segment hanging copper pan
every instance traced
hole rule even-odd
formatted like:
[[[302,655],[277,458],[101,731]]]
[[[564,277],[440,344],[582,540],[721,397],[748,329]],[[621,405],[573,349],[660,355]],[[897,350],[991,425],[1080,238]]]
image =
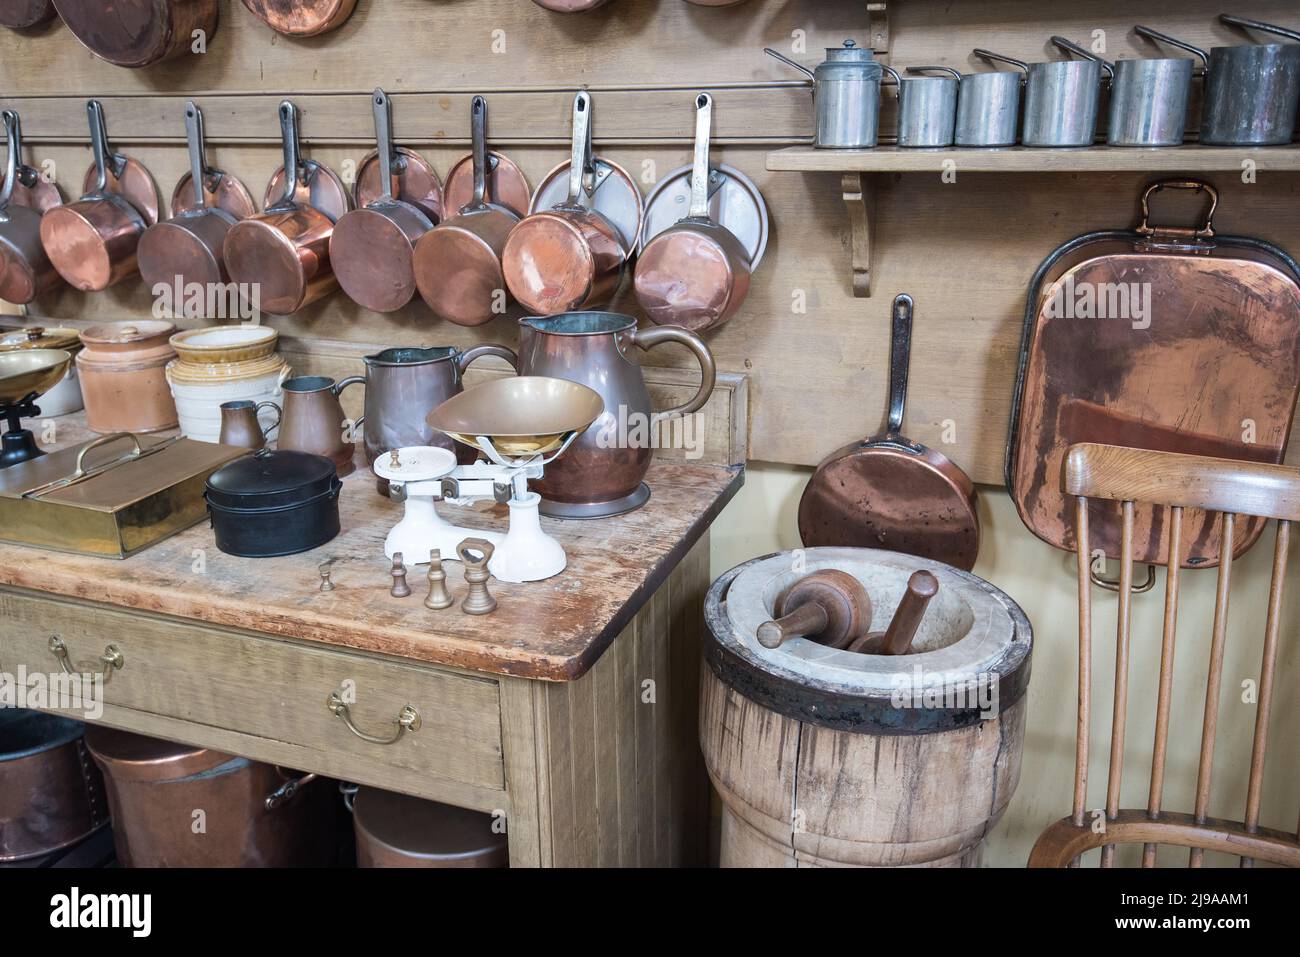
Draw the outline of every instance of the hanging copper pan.
[[[476,95],[471,102],[473,194],[459,212],[422,237],[415,250],[415,276],[422,298],[439,317],[460,325],[473,326],[485,323],[504,311],[506,283],[501,264],[501,255],[510,232],[519,221],[519,214],[503,206],[487,201],[486,100]]]
[[[800,535],[804,546],[851,546],[893,550],[943,562],[970,571],[978,554],[980,535],[974,487],[967,474],[940,453],[901,435],[907,386],[913,307],[911,296],[896,296],[892,310],[889,406],[886,432],[864,441],[853,442],[823,459],[802,495],[798,515]]]
[[[15,125],[10,142],[14,143],[16,150],[15,161],[16,177],[12,176],[9,170],[4,170],[4,178],[0,180],[0,187],[12,182],[10,202],[43,213],[54,206],[61,205],[63,198],[58,186],[53,180],[49,180],[39,171],[23,162],[22,155],[21,120],[15,110]]]
[[[413,266],[413,253],[417,242],[434,227],[438,218],[418,206],[395,197],[392,186],[395,158],[391,130],[392,124],[391,101],[381,88],[371,96],[378,147],[376,154],[381,193],[361,207],[346,213],[338,220],[330,241],[330,257],[340,285],[352,299],[365,308],[378,312],[392,312],[406,305],[415,295],[416,282]]]
[[[335,290],[338,285],[328,252],[335,221],[349,209],[349,194],[337,174],[313,160],[301,158],[296,105],[286,99],[279,105],[284,161],[268,186],[264,212],[231,226],[223,247],[226,266],[233,281],[258,292],[257,308],[270,314],[287,315]]]
[[[650,240],[641,251],[635,271],[634,286],[637,298],[650,320],[661,325],[676,325],[699,332],[722,325],[736,313],[748,293],[751,271],[748,248],[729,230],[709,217],[709,147],[712,100],[707,92],[696,96],[696,130],[689,215]]]
[[[557,168],[539,187],[532,204],[533,212],[513,228],[502,253],[503,269],[508,288],[515,298],[534,314],[545,315],[596,308],[609,303],[619,286],[645,212],[642,199],[633,182],[634,201],[631,218],[635,220],[628,239],[618,224],[597,208],[597,193],[615,178],[622,186],[632,181],[625,171],[611,164],[597,161],[592,151],[591,96],[582,90],[574,98],[572,151],[569,163]],[[563,173],[567,173],[567,197],[557,205],[546,202],[549,185]]]
[[[137,160],[110,150],[103,111],[100,102],[91,100],[87,105],[95,161],[84,179],[85,193],[79,201],[47,210],[41,221],[41,241],[54,267],[71,285],[83,291],[100,291],[137,273],[137,247],[142,234],[158,219],[157,187],[150,172]]]
[[[172,198],[173,219],[150,226],[140,240],[138,258],[141,275],[151,289],[160,284],[169,287],[178,284],[183,289],[192,284],[209,286],[230,281],[224,262],[223,244],[231,225],[256,213],[252,199],[242,183],[220,170],[205,164],[203,116],[199,107],[191,100],[185,111],[187,138],[191,170],[183,176]],[[210,297],[185,297],[184,302],[207,302]]]
[[[609,0],[533,0],[537,5],[554,12],[571,13],[588,11],[604,5]]]
[[[242,0],[244,6],[269,27],[282,34],[299,37],[316,36],[336,29],[348,19],[356,6],[357,0]]]
[[[7,110],[2,113],[7,139],[7,158],[5,179],[0,189],[0,299],[21,305],[31,302],[38,296],[58,285],[61,279],[42,246],[40,235],[41,212],[16,202],[14,196],[15,188],[21,183],[20,160],[21,141],[20,120],[17,112]]]
[[[190,50],[194,40],[195,31],[201,31],[209,43],[216,31],[219,18],[219,0],[114,0],[110,2],[79,0],[54,0],[57,11],[77,39],[93,54],[118,66],[140,68]]]
[[[45,23],[54,18],[56,13],[52,0],[0,0],[0,25],[14,29],[26,29]]]

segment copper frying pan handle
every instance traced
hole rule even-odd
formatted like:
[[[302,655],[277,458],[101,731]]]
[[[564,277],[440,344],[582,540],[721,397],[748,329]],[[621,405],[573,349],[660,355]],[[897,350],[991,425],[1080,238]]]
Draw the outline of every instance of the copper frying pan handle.
[[[632,340],[640,349],[649,349],[666,342],[677,342],[691,350],[700,365],[701,375],[700,387],[695,395],[683,404],[652,413],[652,422],[657,422],[668,418],[690,414],[702,408],[712,393],[716,382],[716,366],[711,351],[701,338],[693,332],[677,326],[661,326],[653,328],[637,330]]]
[[[580,197],[585,193],[589,195],[595,192],[597,175],[593,154],[592,125],[591,121],[592,101],[589,93],[583,89],[574,96],[572,120],[572,136],[567,205],[580,205]]]
[[[908,383],[914,301],[910,295],[901,292],[894,300],[892,308],[892,320],[888,402],[888,414],[886,436],[892,438],[900,436],[903,424]]]
[[[295,104],[287,99],[280,102],[279,111],[282,139],[284,178],[284,193],[281,199],[281,203],[293,205],[300,177],[301,153],[298,126],[299,113]]]
[[[475,95],[471,103],[472,165],[473,175],[473,197],[471,202],[460,211],[478,210],[486,207],[486,181],[488,169],[486,142],[486,128],[487,106],[485,98],[480,95]]]
[[[1189,179],[1167,179],[1154,182],[1147,186],[1141,197],[1141,222],[1135,231],[1141,236],[1153,236],[1159,233],[1198,238],[1212,238],[1215,234],[1212,220],[1218,204],[1219,196],[1217,189],[1208,182]],[[1151,196],[1164,189],[1173,189],[1188,190],[1207,193],[1210,199],[1210,204],[1202,225],[1194,229],[1167,227],[1152,227],[1149,223],[1150,214],[1149,203]]]
[[[205,184],[207,172],[204,157],[204,126],[201,109],[192,101],[188,101],[185,110],[188,153],[191,167],[192,188],[194,192],[197,209],[204,209],[207,205],[206,201]]]
[[[393,202],[392,179],[394,150],[392,142],[392,114],[391,101],[381,88],[376,88],[372,96],[372,104],[378,156],[381,186],[380,202],[389,203]]]
[[[125,163],[124,159],[115,155],[109,145],[103,108],[98,100],[87,100],[87,108],[92,147],[97,173],[95,193],[103,193],[107,190],[110,167],[115,175],[120,175]]]
[[[712,111],[712,98],[708,92],[700,92],[696,98],[696,123],[690,199],[688,217],[707,219],[709,215],[709,159]]]
[[[3,122],[7,139],[7,154],[4,183],[0,188],[0,217],[3,217],[3,209],[10,203],[18,175],[18,170],[20,163],[20,120],[18,114],[11,110],[3,110]]]

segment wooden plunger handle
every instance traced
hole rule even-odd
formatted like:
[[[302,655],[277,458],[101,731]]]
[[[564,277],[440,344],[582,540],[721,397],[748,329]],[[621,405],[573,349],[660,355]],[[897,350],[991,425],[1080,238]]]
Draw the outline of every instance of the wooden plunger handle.
[[[769,649],[777,648],[785,641],[794,637],[820,633],[826,629],[829,621],[826,609],[818,602],[810,601],[805,604],[798,606],[795,610],[779,619],[766,622],[759,626],[756,633],[759,643]]]
[[[910,576],[905,593],[886,631],[873,633],[852,643],[848,650],[869,654],[890,655],[904,655],[910,652],[912,643],[929,603],[938,592],[938,580],[930,571],[920,570]]]

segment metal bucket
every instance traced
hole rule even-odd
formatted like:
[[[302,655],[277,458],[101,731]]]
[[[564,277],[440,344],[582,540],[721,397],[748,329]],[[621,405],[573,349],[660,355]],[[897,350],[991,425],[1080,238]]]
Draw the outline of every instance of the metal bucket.
[[[355,788],[344,786],[345,804],[353,812],[358,868],[497,868],[510,866],[506,833],[494,829],[494,818],[488,814],[374,788]]]
[[[1194,61],[1186,58],[1163,58],[1159,59],[1123,59],[1115,62],[1108,116],[1107,144],[1114,146],[1154,147],[1179,145],[1183,141],[1193,74]]]
[[[907,68],[905,78],[892,68],[885,68],[898,87],[898,113],[897,146],[903,148],[938,148],[952,145],[953,141],[961,74],[952,68],[936,66],[917,66]],[[933,72],[943,72],[947,76],[928,76]]]

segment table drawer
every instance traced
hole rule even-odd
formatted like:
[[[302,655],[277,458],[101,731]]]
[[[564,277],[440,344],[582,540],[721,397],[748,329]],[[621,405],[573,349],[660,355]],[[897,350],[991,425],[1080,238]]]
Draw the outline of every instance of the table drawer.
[[[491,790],[504,790],[499,687],[496,680],[318,647],[73,601],[0,590],[0,671],[15,673],[21,664],[29,673],[58,674],[62,665],[49,646],[52,635],[61,639],[74,670],[104,671],[100,658],[111,643],[121,652],[121,662],[102,689],[106,704],[292,744],[373,765],[377,762],[409,774],[427,775]],[[419,715],[419,726],[387,745],[364,740],[327,706],[327,698],[337,690],[348,704],[346,717],[363,734],[378,738],[393,737],[401,711],[408,706]]]

